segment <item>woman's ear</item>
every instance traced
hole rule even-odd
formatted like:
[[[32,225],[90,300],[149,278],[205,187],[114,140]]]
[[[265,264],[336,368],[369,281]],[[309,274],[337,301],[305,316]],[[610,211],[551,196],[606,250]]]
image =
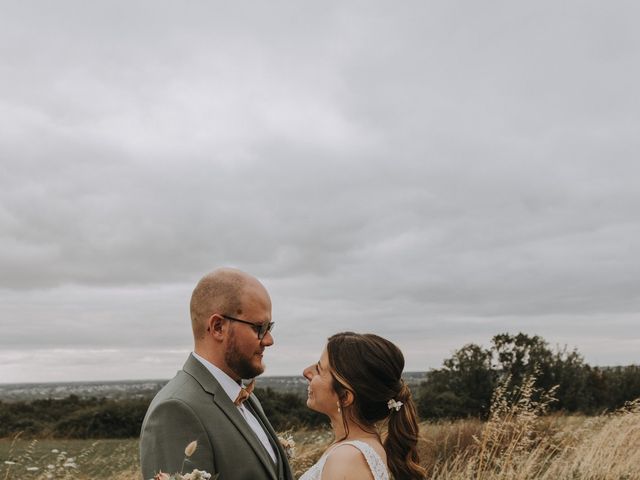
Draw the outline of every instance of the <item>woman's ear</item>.
[[[344,393],[343,397],[340,402],[343,407],[347,407],[354,403],[354,397],[353,393],[349,390],[345,390]]]

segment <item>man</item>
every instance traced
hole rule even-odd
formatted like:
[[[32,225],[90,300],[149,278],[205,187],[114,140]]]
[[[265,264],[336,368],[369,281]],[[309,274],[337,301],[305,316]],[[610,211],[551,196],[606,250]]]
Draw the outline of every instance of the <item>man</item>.
[[[252,379],[264,372],[263,355],[265,348],[273,344],[271,314],[271,300],[265,287],[254,277],[238,270],[225,268],[217,270],[203,277],[193,291],[190,308],[195,350],[187,360],[183,368],[156,396],[149,407],[142,426],[140,449],[143,478],[148,480],[160,471],[170,473],[187,473],[196,468],[214,474],[219,473],[219,480],[294,480],[282,447],[257,398],[251,393],[252,383],[245,389],[241,384],[241,379]],[[185,462],[185,447],[194,440],[198,442],[196,451]]]

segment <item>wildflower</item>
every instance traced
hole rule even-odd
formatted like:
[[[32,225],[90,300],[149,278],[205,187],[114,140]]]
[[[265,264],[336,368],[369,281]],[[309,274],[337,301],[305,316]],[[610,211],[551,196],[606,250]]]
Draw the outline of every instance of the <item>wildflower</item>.
[[[195,469],[190,473],[186,474],[182,476],[183,480],[208,480],[211,478],[211,474],[205,471],[202,471]]]
[[[180,471],[181,473],[184,469],[186,461],[187,462],[192,463],[188,459],[195,451],[197,447],[197,440],[195,440],[191,442],[186,446],[184,451],[185,455]]]
[[[288,435],[284,435],[277,437],[280,443],[285,452],[287,459],[291,460],[295,454],[295,442],[293,438],[290,434],[286,434]]]
[[[212,475],[206,471],[194,469],[192,472],[186,474],[178,473],[170,474],[160,471],[150,480],[216,480],[218,477],[217,475],[212,479]],[[185,463],[191,463],[191,461],[187,459],[194,454],[198,445],[197,440],[194,440],[185,447],[184,453],[185,455],[180,472],[184,470]]]
[[[185,449],[185,453],[186,457],[191,457],[196,450],[197,448],[197,440],[193,440],[195,441],[190,442]]]

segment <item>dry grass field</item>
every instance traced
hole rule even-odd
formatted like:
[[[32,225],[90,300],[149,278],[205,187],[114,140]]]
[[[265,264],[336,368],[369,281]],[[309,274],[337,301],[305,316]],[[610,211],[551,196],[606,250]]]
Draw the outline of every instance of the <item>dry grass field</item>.
[[[451,480],[496,480],[500,479],[573,480],[640,480],[640,401],[633,402],[617,412],[595,417],[544,415],[545,404],[532,402],[525,393],[513,406],[496,400],[491,418],[486,423],[475,420],[422,424],[419,448],[422,462],[429,472],[428,479]],[[137,440],[115,440],[87,441],[53,440],[26,441],[19,439],[0,440],[0,480],[91,479],[139,480]],[[298,476],[317,460],[332,439],[328,431],[297,431],[292,433],[296,442],[296,451],[291,465]]]

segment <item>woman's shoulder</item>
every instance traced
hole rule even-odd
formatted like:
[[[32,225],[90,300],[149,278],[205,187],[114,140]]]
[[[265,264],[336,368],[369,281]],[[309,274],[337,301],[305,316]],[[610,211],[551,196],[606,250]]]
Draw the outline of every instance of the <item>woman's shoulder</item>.
[[[340,478],[349,479],[365,479],[370,480],[372,477],[371,471],[365,458],[359,449],[355,445],[342,443],[335,446],[327,457],[322,473],[322,479]]]
[[[386,474],[386,465],[372,446],[365,442],[361,441],[348,441],[335,445],[328,454],[326,460],[322,474],[322,478],[328,479],[333,478],[341,478],[357,480],[387,478],[382,475],[383,470]]]

